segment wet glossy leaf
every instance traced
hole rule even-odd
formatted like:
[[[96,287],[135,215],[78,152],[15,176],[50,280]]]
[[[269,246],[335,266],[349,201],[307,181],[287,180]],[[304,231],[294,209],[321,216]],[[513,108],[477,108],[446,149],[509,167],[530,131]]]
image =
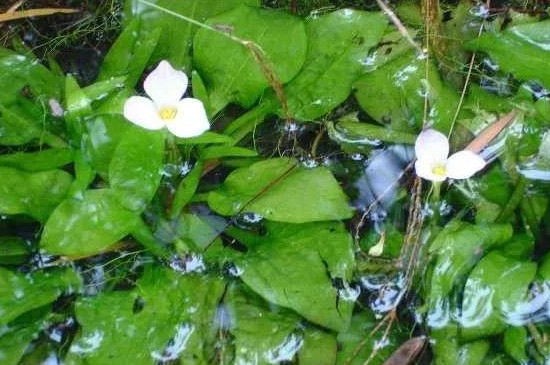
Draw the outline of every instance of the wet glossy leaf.
[[[473,225],[458,221],[453,221],[435,238],[430,247],[430,251],[437,255],[434,272],[431,279],[431,287],[430,296],[432,301],[447,296],[451,291],[454,285],[458,284],[469,272],[482,256],[483,257],[493,247],[505,242],[512,237],[512,226],[505,224],[495,224]]]
[[[40,138],[43,132],[43,128],[36,123],[32,115],[29,115],[21,106],[15,106],[7,107],[1,104],[0,105],[0,145],[8,145],[8,146],[24,144],[36,139]]]
[[[41,221],[45,221],[58,204],[65,198],[73,179],[71,175],[64,171],[60,170],[51,170],[32,173],[19,170],[8,167],[0,167],[0,175],[2,178],[0,181],[0,213],[9,215],[18,214],[25,214]]]
[[[520,364],[526,364],[529,362],[529,358],[527,354],[526,349],[528,342],[527,330],[523,327],[510,327],[505,330],[503,337],[503,344],[505,352]]]
[[[354,267],[351,237],[341,223],[325,222],[297,225],[293,224],[267,223],[267,234],[260,236],[253,236],[233,231],[234,236],[249,247],[247,253],[234,262],[242,273],[239,277],[251,288],[267,300],[281,306],[293,309],[304,317],[312,322],[337,331],[344,330],[348,326],[353,306],[353,290],[347,287]],[[343,286],[340,291],[332,285],[331,280],[340,280]]]
[[[174,195],[171,208],[171,216],[177,216],[185,206],[192,198],[195,193],[199,183],[203,169],[203,164],[199,162],[194,166],[191,170],[183,179],[179,184]]]
[[[176,141],[179,144],[187,144],[191,145],[198,144],[233,144],[235,141],[230,137],[226,135],[216,133],[208,131],[199,136],[190,138],[177,138]]]
[[[30,255],[31,251],[29,245],[23,239],[16,237],[0,237],[0,265],[16,265],[24,263]]]
[[[306,24],[306,28],[309,44],[305,63],[301,73],[284,88],[291,115],[295,118],[306,121],[314,120],[329,112],[340,104],[345,101],[352,91],[352,85],[362,73],[364,66],[361,61],[368,53],[381,39],[387,27],[387,22],[383,14],[347,9],[343,9],[318,17],[310,17]]]
[[[479,38],[466,44],[469,49],[486,52],[495,60],[501,70],[512,74],[519,79],[528,80],[535,80],[541,82],[546,88],[550,88],[550,72],[546,66],[550,61],[550,52],[549,48],[550,40],[550,20],[546,20],[541,22],[518,25],[510,27],[503,31],[484,34]]]
[[[46,327],[47,323],[43,318],[44,313],[40,310],[36,311],[33,311],[20,316],[15,320],[4,326],[2,333],[0,336],[0,360],[3,365],[18,365],[26,350],[32,341],[38,336],[40,331]]]
[[[122,137],[113,154],[109,167],[109,183],[115,195],[122,205],[133,211],[143,211],[155,194],[160,183],[163,164],[165,141],[163,133],[139,128],[130,128]]]
[[[168,269],[157,266],[147,268],[145,274],[137,283],[136,289],[129,291],[118,291],[101,294],[95,297],[81,297],[76,304],[76,317],[83,329],[71,345],[65,363],[68,365],[85,363],[89,365],[128,362],[135,364],[150,364],[181,359],[181,363],[198,364],[210,364],[203,341],[210,336],[217,304],[223,292],[223,282],[219,279],[189,275],[184,276]]]
[[[14,103],[19,93],[25,86],[29,86],[32,94],[44,100],[49,97],[59,99],[60,95],[61,85],[60,80],[50,71],[39,62],[31,55],[21,55],[5,48],[0,48],[0,88],[2,92],[0,95],[0,104],[7,105]]]
[[[494,251],[481,260],[472,271],[464,287],[462,307],[462,315],[460,319],[462,339],[475,339],[500,333],[507,327],[507,321],[516,321],[520,319],[514,317],[519,315],[519,304],[525,299],[529,285],[536,275],[537,265],[531,262],[525,263],[516,259],[505,257],[501,253]]]
[[[191,60],[190,53],[193,37],[198,27],[182,19],[134,0],[125,0],[125,11],[126,19],[140,18],[142,22],[140,30],[141,34],[140,39],[160,30],[160,36],[153,57],[153,63],[165,58],[176,66],[184,67],[187,72],[191,71]],[[260,0],[210,0],[206,2],[202,0],[187,0],[183,1],[161,0],[152,0],[151,2],[170,11],[187,17],[200,22],[204,22],[209,18],[230,10],[241,4],[260,6]]]
[[[4,268],[0,268],[0,325],[3,325],[13,320],[24,313],[51,303],[64,293],[71,293],[80,289],[81,284],[81,280],[74,270],[69,268],[46,271],[38,271],[28,275],[18,274]]]
[[[244,364],[269,365],[291,360],[302,345],[303,341],[302,337],[295,332],[299,324],[300,318],[287,310],[276,307],[269,307],[259,298],[253,294],[240,291],[234,287],[229,289],[225,303],[227,307],[227,312],[231,326],[230,330],[234,337],[235,353],[234,364]]]
[[[334,335],[315,328],[306,328],[304,336],[303,346],[298,354],[299,364],[302,365],[332,365],[336,363],[337,342]]]
[[[279,158],[262,161],[247,167],[237,169],[228,176],[221,188],[210,193],[208,197],[208,203],[211,208],[222,215],[232,215],[242,211],[258,213],[269,220],[296,223],[328,220],[345,219],[351,217],[352,213],[345,196],[337,182],[326,167],[308,168],[298,165],[294,159]]]
[[[213,147],[208,147],[201,151],[200,159],[204,160],[208,160],[220,158],[225,157],[253,157],[259,154],[255,151],[247,148],[231,146],[211,146]]]
[[[94,255],[102,252],[127,235],[136,227],[139,217],[134,213],[128,210],[121,205],[112,191],[108,189],[92,190],[84,192],[82,199],[68,199],[62,202],[51,215],[44,228],[40,244],[41,248],[51,254],[78,257]]]
[[[337,339],[339,347],[336,364],[339,365],[362,365],[369,359],[379,340],[383,332],[378,331],[374,336],[370,334],[379,322],[370,311],[362,311],[353,316],[349,329],[338,334]],[[378,353],[371,360],[368,364],[373,365],[381,365],[392,353],[399,345],[404,337],[395,328],[389,332],[388,341],[384,341],[384,346],[378,347]]]
[[[91,165],[101,176],[107,179],[108,175],[109,165],[115,150],[123,135],[132,127],[130,123],[124,119],[123,115],[113,114],[101,114],[87,121],[85,125],[87,133],[84,139],[84,148],[85,154]]]
[[[124,83],[129,89],[134,88],[147,66],[154,51],[159,41],[160,33],[160,29],[151,29],[144,26],[145,22],[135,19],[128,24],[105,56],[97,81],[104,81],[108,82],[117,77],[125,76]]]
[[[441,329],[434,329],[430,331],[430,337],[432,350],[434,354],[435,365],[478,365],[485,364],[484,359],[490,348],[490,343],[486,340],[481,340],[460,344],[458,337],[457,328],[455,324]]]
[[[442,82],[436,68],[430,63],[428,72],[429,84],[425,83],[425,60],[417,57],[412,51],[365,75],[353,85],[357,90],[355,95],[361,107],[373,118],[377,121],[384,124],[390,124],[393,130],[398,131],[413,132],[421,128],[423,122],[425,93],[428,92],[429,108],[429,117],[427,122],[442,132],[449,130],[458,102],[458,96]]]
[[[250,107],[256,102],[266,88],[270,86],[269,78],[265,74],[266,67],[283,84],[291,80],[298,72],[304,63],[307,47],[307,42],[304,24],[300,19],[279,11],[246,6],[239,6],[233,10],[208,20],[207,24],[216,27],[227,27],[230,34],[243,39],[253,41],[261,50],[255,50],[261,55],[264,65],[260,65],[258,60],[248,47],[233,40],[224,35],[205,29],[200,29],[195,36],[194,45],[193,62],[201,74],[207,86],[211,108],[215,112],[221,110],[229,103],[233,102],[245,107]]]
[[[50,148],[52,149],[47,149],[36,152],[18,152],[4,155],[0,155],[0,165],[27,171],[42,171],[55,169],[67,165],[73,161],[73,149],[57,148]]]
[[[327,127],[330,137],[337,142],[340,142],[348,144],[355,144],[373,146],[379,145],[381,142],[405,144],[414,144],[417,136],[414,134],[404,132],[394,131],[393,129],[368,123],[364,123],[353,121],[341,121],[334,125],[329,123]]]

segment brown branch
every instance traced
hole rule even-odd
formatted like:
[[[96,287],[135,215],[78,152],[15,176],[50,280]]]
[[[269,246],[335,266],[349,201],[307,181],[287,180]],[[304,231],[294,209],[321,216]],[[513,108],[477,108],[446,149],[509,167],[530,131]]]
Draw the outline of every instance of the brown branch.
[[[64,8],[44,8],[40,9],[35,9],[18,11],[10,12],[9,11],[0,15],[0,23],[14,20],[32,17],[41,16],[47,16],[59,13],[64,14],[70,14],[75,13],[80,11],[78,9]]]

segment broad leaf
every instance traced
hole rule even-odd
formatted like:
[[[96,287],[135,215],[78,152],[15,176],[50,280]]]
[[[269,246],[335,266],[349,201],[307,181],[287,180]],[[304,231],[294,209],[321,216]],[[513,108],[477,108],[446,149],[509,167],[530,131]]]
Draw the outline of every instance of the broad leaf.
[[[242,212],[253,212],[261,215],[267,219],[275,221],[297,223],[351,218],[352,213],[345,195],[329,170],[324,167],[308,168],[301,166],[294,159],[279,158],[258,162],[248,167],[237,169],[228,176],[221,188],[210,193],[208,197],[208,204],[215,211],[223,215],[232,215]]]
[[[337,331],[347,328],[351,315],[354,299],[347,296],[349,288],[348,284],[354,268],[351,237],[341,223],[324,223],[297,224],[267,223],[267,233],[262,236],[252,236],[232,231],[233,235],[248,247],[247,253],[237,258],[235,263],[242,273],[240,277],[247,285],[267,300],[283,307],[291,308],[312,322]],[[342,283],[341,292],[333,286],[333,280],[338,280]]]
[[[67,165],[73,161],[73,150],[66,148],[50,148],[52,149],[47,149],[36,152],[18,152],[4,155],[0,155],[0,165],[27,171],[42,171],[55,169]]]
[[[51,254],[78,257],[94,255],[103,252],[118,241],[126,236],[136,227],[139,217],[134,213],[128,210],[121,205],[112,191],[108,189],[90,190],[84,192],[82,199],[68,199],[62,202],[51,215],[44,228],[40,243],[41,248]]]
[[[501,70],[512,74],[519,79],[526,80],[533,80],[541,82],[546,88],[550,88],[550,71],[547,66],[550,62],[550,20],[547,20],[535,23],[523,24],[511,27],[501,32],[488,33],[466,44],[469,49],[486,52],[493,58]]]
[[[523,262],[513,258],[509,258],[496,251],[490,253],[475,266],[466,282],[463,293],[462,314],[459,321],[461,325],[461,337],[467,340],[475,339],[498,334],[506,328],[508,321],[521,321],[520,314],[520,305],[527,297],[528,287],[536,275],[537,265],[531,262]]]
[[[84,148],[85,154],[91,165],[100,175],[107,179],[108,175],[109,165],[115,150],[123,135],[131,128],[131,124],[121,115],[115,114],[102,114],[94,117],[87,121],[85,125],[87,134],[84,140]]]
[[[417,57],[412,51],[386,64],[374,71],[365,75],[354,85],[357,90],[355,95],[361,107],[373,118],[380,123],[389,124],[393,130],[413,132],[421,128],[423,123],[425,96],[427,92],[429,104],[429,118],[427,122],[431,124],[440,131],[445,132],[449,129],[458,103],[458,97],[455,92],[443,84],[436,68],[430,62],[428,72],[429,84],[425,82],[426,70],[426,60]]]
[[[4,268],[0,268],[0,325],[3,325],[13,320],[24,313],[51,303],[64,293],[71,293],[80,289],[81,284],[81,280],[74,270],[69,268],[46,271],[38,271],[28,275],[18,274]]]
[[[210,364],[207,350],[202,347],[211,334],[217,304],[223,292],[223,283],[220,279],[187,275],[183,276],[168,269],[157,266],[146,268],[145,274],[137,283],[137,287],[130,291],[119,291],[103,293],[96,297],[81,297],[76,304],[76,318],[83,328],[70,347],[65,363],[68,365],[85,363],[90,365],[129,362],[133,364],[151,364],[181,359],[181,363],[198,364]]]
[[[164,154],[164,134],[160,132],[151,131],[139,128],[130,128],[122,137],[120,142],[116,148],[109,166],[109,183],[114,193],[123,206],[134,211],[143,211],[155,194],[160,183],[161,177]]]
[[[234,364],[243,364],[269,365],[291,360],[304,342],[299,334],[295,333],[299,324],[300,318],[287,310],[276,307],[269,307],[259,298],[252,293],[247,293],[243,290],[237,290],[234,285],[228,291],[225,303],[231,324],[230,331],[234,337],[235,355]]]
[[[31,55],[21,55],[7,49],[0,47],[0,88],[2,92],[0,95],[0,104],[8,105],[14,103],[19,93],[25,86],[29,86],[32,94],[45,100],[50,97],[55,98],[59,100],[61,87],[60,80],[49,70],[42,65]]]
[[[8,167],[0,167],[0,175],[2,178],[0,181],[0,213],[5,214],[25,214],[44,222],[55,208],[66,196],[73,179],[71,175],[64,171],[60,170],[51,170],[32,173],[19,170]]]
[[[246,6],[239,6],[233,10],[208,20],[208,24],[214,27],[221,26],[228,27],[232,35],[256,43],[259,48],[255,57],[250,48],[224,35],[205,29],[198,30],[194,40],[193,61],[207,85],[211,107],[214,113],[222,109],[229,103],[234,102],[247,108],[253,105],[270,84],[266,71],[273,74],[281,84],[288,82],[298,73],[305,59],[307,47],[305,27],[300,19],[279,11]]]
[[[126,0],[124,12],[127,19],[138,18],[142,21],[140,27],[140,38],[148,37],[148,34],[160,31],[160,37],[152,59],[156,62],[165,59],[169,60],[174,66],[185,67],[187,72],[191,71],[191,61],[190,54],[193,37],[198,27],[173,15],[134,0]],[[165,8],[174,13],[179,14],[200,22],[204,22],[209,18],[218,14],[228,11],[241,4],[260,6],[260,0],[182,0],[178,1],[168,0],[151,0],[155,5]]]
[[[387,21],[381,13],[372,13],[348,9],[343,9],[318,17],[310,17],[305,25],[309,41],[307,56],[303,69],[295,79],[284,89],[291,115],[295,118],[306,121],[314,120],[329,112],[347,99],[352,90],[352,85],[362,73],[364,67],[362,60],[372,47],[376,46],[381,39],[387,27]]]

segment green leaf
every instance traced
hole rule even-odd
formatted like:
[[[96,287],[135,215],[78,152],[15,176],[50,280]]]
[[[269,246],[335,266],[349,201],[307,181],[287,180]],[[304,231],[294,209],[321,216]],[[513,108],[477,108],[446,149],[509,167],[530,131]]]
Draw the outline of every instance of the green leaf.
[[[329,122],[327,124],[327,128],[330,138],[339,143],[365,145],[373,146],[374,145],[379,145],[381,142],[407,144],[414,144],[418,135],[396,131],[390,128],[375,125],[367,123],[363,123],[355,121],[341,121],[336,124]]]
[[[514,315],[514,311],[518,310],[518,305],[522,303],[526,298],[529,285],[535,277],[537,265],[531,262],[524,262],[504,256],[500,252],[493,251],[481,260],[472,271],[465,285],[463,293],[462,310],[460,319],[461,329],[461,337],[467,340],[476,339],[501,333],[507,327],[507,316]]]
[[[190,202],[198,187],[203,169],[203,164],[198,161],[188,174],[183,179],[179,184],[174,195],[171,208],[171,216],[173,217],[178,215],[185,206]]]
[[[247,148],[232,146],[211,146],[213,147],[208,147],[202,150],[200,156],[201,160],[207,160],[216,159],[224,157],[253,157],[259,154],[255,151]]]
[[[58,204],[64,199],[67,194],[73,179],[71,175],[64,171],[60,170],[53,170],[37,172],[34,173],[22,171],[8,167],[0,167],[0,176],[2,176],[0,183],[0,213],[5,214],[26,214],[40,221],[45,221]]]
[[[181,363],[203,365],[210,364],[203,342],[210,338],[217,304],[223,292],[224,286],[221,280],[205,276],[182,275],[165,268],[148,266],[144,275],[137,283],[137,287],[130,291],[118,291],[103,293],[95,297],[81,297],[76,304],[76,318],[83,328],[70,347],[65,363],[68,365],[85,363],[90,365],[128,362],[134,364],[151,364],[180,359]]]
[[[134,0],[126,0],[124,8],[126,19],[138,18],[142,21],[140,27],[140,39],[151,33],[159,32],[158,44],[153,55],[153,61],[157,62],[163,59],[169,60],[176,67],[184,67],[187,72],[191,72],[191,59],[190,55],[193,37],[198,27],[173,15]],[[202,0],[186,0],[182,1],[164,0],[151,0],[155,5],[165,8],[171,12],[182,15],[203,23],[209,18],[230,10],[239,5],[244,4],[260,6],[260,0],[210,0],[206,2]]]
[[[387,27],[387,20],[382,14],[348,9],[343,9],[318,17],[310,17],[305,25],[309,42],[306,60],[301,72],[284,89],[291,115],[299,120],[308,121],[314,120],[329,112],[347,99],[352,90],[352,85],[362,73],[364,67],[362,61],[372,47],[379,43]]]
[[[0,145],[6,145],[10,146],[24,144],[36,139],[40,138],[43,133],[43,129],[41,126],[37,125],[32,115],[29,115],[22,107],[15,105],[8,107],[0,104]]]
[[[32,172],[50,170],[67,165],[73,161],[73,149],[57,148],[50,148],[52,149],[47,149],[36,152],[18,152],[4,155],[0,155],[0,165]]]
[[[160,29],[143,28],[146,21],[143,22],[136,18],[128,24],[105,56],[97,81],[110,82],[115,78],[125,76],[124,85],[130,89],[134,88],[147,66],[154,51],[159,41],[160,33]]]
[[[17,274],[0,266],[0,325],[3,325],[13,320],[24,313],[51,303],[58,297],[64,293],[71,293],[80,289],[81,281],[77,274],[74,270],[69,268],[46,271],[38,271],[29,275]]]
[[[377,343],[380,339],[382,332],[378,331],[373,336],[372,332],[379,322],[372,313],[368,311],[362,311],[352,317],[350,328],[338,334],[337,339],[339,347],[337,358],[336,365],[363,365],[370,358],[371,354],[377,346]],[[384,341],[385,346],[379,347],[377,355],[372,358],[368,364],[373,365],[381,365],[392,353],[399,346],[403,336],[393,328],[389,333],[388,342]]]
[[[98,101],[103,99],[107,97],[111,93],[125,86],[126,76],[120,76],[118,77],[113,77],[107,80],[95,82],[95,83],[86,87],[82,90],[88,99],[92,101]]]
[[[248,167],[241,168],[234,171],[229,175],[222,186],[208,195],[208,204],[215,211],[223,215],[233,215],[241,212],[254,212],[270,220],[283,222],[298,223],[329,220],[346,219],[351,217],[352,213],[345,196],[337,182],[326,167],[308,168],[301,166],[294,159],[278,158],[258,162]]]
[[[44,309],[39,309],[21,315],[17,319],[2,327],[3,330],[0,336],[0,359],[3,365],[18,365],[26,350],[30,344],[39,334],[41,330],[45,329],[48,323],[44,319]]]
[[[39,245],[50,254],[74,257],[85,257],[103,252],[115,243],[127,235],[136,227],[139,217],[134,213],[126,209],[120,204],[113,191],[107,189],[89,190],[84,192],[82,199],[68,199],[59,204],[46,223]]]
[[[230,329],[234,337],[235,353],[234,364],[246,364],[267,365],[292,360],[296,351],[301,347],[302,337],[295,333],[300,321],[299,317],[289,311],[273,306],[269,306],[259,298],[253,294],[233,286],[228,289],[227,297],[225,304],[233,324]]]
[[[84,139],[84,152],[92,167],[103,177],[107,180],[108,176],[109,167],[113,154],[123,135],[131,128],[131,124],[121,115],[115,114],[101,114],[87,121],[85,125],[87,133]]]
[[[431,280],[431,295],[445,296],[449,294],[453,287],[458,281],[462,277],[467,274],[482,257],[493,247],[505,242],[512,237],[513,230],[511,226],[507,224],[486,224],[472,225],[464,222],[456,221],[452,221],[435,238],[430,247],[430,252],[436,254],[435,273]]]
[[[229,136],[208,131],[199,136],[190,138],[177,138],[176,141],[179,144],[187,144],[191,145],[200,144],[232,144],[235,142],[234,139]]]
[[[298,73],[304,62],[306,56],[307,42],[304,24],[299,18],[274,10],[252,7],[243,5],[216,17],[209,19],[207,23],[213,27],[220,26],[229,27],[231,35],[253,42],[260,47],[254,51],[261,57],[260,61],[252,52],[250,48],[222,34],[205,29],[200,29],[195,36],[194,43],[193,62],[203,77],[208,89],[210,104],[214,113],[224,108],[227,104],[234,102],[246,108],[251,107],[258,99],[266,88],[270,86],[269,79],[264,73],[267,68],[281,84],[288,82]]]
[[[23,239],[16,237],[0,237],[0,265],[16,265],[23,264],[30,255],[30,248],[28,244]]]
[[[520,364],[526,364],[529,362],[529,358],[527,354],[526,349],[528,343],[528,339],[527,330],[523,327],[510,327],[505,330],[503,337],[503,343],[504,349],[506,353]]]
[[[454,324],[438,329],[432,329],[430,332],[431,345],[436,365],[478,365],[485,364],[484,359],[490,347],[490,343],[485,340],[476,341],[460,344],[458,338],[457,326]]]
[[[487,33],[465,45],[470,50],[482,51],[488,53],[495,61],[501,70],[513,74],[516,78],[524,80],[533,80],[541,82],[546,88],[550,88],[550,72],[547,66],[550,61],[550,51],[549,47],[550,41],[550,20],[541,21],[541,22],[517,25],[500,32]]]
[[[162,171],[164,154],[164,136],[162,132],[151,131],[140,128],[130,128],[122,137],[114,152],[109,167],[109,183],[114,193],[123,206],[134,211],[143,211],[154,196],[160,183]]]
[[[473,225],[458,221],[451,221],[436,237],[430,247],[430,252],[436,255],[434,269],[430,281],[430,289],[428,298],[429,314],[434,316],[433,326],[442,326],[448,319],[448,308],[444,307],[448,304],[450,294],[455,286],[460,287],[466,276],[478,261],[494,247],[505,242],[512,237],[513,231],[512,226],[505,224],[483,224]]]
[[[35,59],[33,55],[21,55],[5,48],[0,48],[0,89],[3,91],[0,95],[0,104],[9,105],[15,102],[19,93],[25,86],[29,86],[31,93],[36,97],[46,100],[50,98],[60,99],[61,82],[54,74]]]
[[[336,363],[337,342],[334,335],[315,328],[306,328],[303,345],[298,355],[299,363],[301,365],[332,365]]]
[[[348,326],[354,301],[346,296],[350,290],[347,286],[354,268],[354,262],[351,237],[342,224],[335,222],[322,222],[298,225],[292,224],[266,223],[267,233],[262,236],[252,236],[234,231],[230,232],[248,247],[247,253],[238,258],[235,263],[242,272],[241,279],[251,288],[265,299],[280,306],[291,308],[312,322],[337,331],[344,330]],[[340,292],[332,284],[331,280],[340,279],[344,284],[344,289]]]
[[[446,86],[441,80],[436,67],[431,63],[429,64],[428,75],[429,84],[425,83],[426,71],[426,61],[417,57],[415,53],[411,51],[374,71],[365,75],[354,85],[357,90],[355,95],[362,109],[366,111],[370,116],[380,123],[389,124],[394,131],[415,132],[421,128],[423,124],[425,93],[428,92],[429,110],[429,119],[426,121],[440,131],[445,132],[449,130],[458,102],[458,97],[455,92]]]

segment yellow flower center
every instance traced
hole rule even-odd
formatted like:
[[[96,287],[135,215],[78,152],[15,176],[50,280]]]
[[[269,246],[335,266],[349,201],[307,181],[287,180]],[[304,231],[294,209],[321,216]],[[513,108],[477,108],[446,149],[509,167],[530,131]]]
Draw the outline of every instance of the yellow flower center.
[[[171,120],[175,118],[177,114],[177,109],[173,107],[164,107],[159,110],[159,115],[161,119],[167,121],[167,120]]]
[[[446,174],[446,170],[444,166],[437,166],[432,169],[432,173],[437,176],[445,176]]]

